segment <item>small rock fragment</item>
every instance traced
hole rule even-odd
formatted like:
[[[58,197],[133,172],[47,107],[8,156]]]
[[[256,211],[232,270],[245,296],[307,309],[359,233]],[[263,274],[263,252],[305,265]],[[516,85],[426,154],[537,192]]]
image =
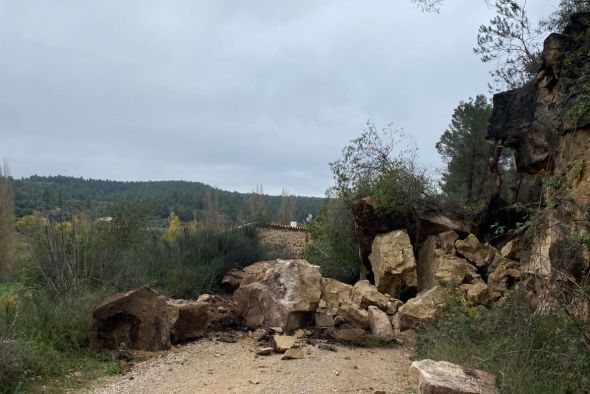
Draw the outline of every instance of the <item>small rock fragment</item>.
[[[302,348],[289,348],[291,349],[287,349],[281,359],[284,360],[303,359],[304,357],[304,352]]]
[[[263,348],[258,348],[256,352],[257,355],[270,355],[272,352],[272,347],[261,347]]]
[[[283,353],[294,346],[296,341],[296,338],[292,336],[282,335],[272,335],[271,343],[275,351],[279,353]]]

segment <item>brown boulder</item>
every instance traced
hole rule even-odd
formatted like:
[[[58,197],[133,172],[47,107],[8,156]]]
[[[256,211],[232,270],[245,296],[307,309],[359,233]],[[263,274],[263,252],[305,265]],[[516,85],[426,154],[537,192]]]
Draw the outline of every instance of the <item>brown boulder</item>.
[[[424,323],[431,321],[436,318],[441,311],[446,307],[450,294],[446,288],[437,286],[424,292],[420,293],[416,297],[409,300],[399,308],[397,316],[399,320],[399,328],[401,331],[412,328],[418,328],[424,325]]]
[[[479,268],[484,268],[489,266],[488,270],[493,270],[498,263],[503,260],[501,253],[495,248],[488,245],[481,244],[477,237],[470,233],[469,236],[462,240],[457,240],[455,244],[457,252]]]
[[[377,235],[373,241],[372,250],[369,258],[375,279],[375,286],[379,292],[396,297],[403,288],[417,288],[417,280],[416,263],[411,242],[406,230],[397,230],[386,234]]]
[[[351,285],[343,283],[331,278],[327,278],[321,277],[321,300],[324,302],[321,304],[323,308],[322,312],[326,312],[334,314],[338,311],[340,304],[346,301],[349,301],[351,296],[351,292],[353,288]]]
[[[359,247],[359,254],[364,268],[371,273],[371,264],[369,260],[369,255],[371,254],[373,241],[376,235],[386,233],[398,229],[406,228],[408,223],[408,218],[396,217],[384,217],[377,214],[376,209],[377,199],[373,197],[366,197],[355,202],[352,207],[355,226],[355,231]]]
[[[267,269],[263,278],[256,281],[251,281],[246,277],[238,290],[234,291],[234,298],[236,302],[239,314],[244,318],[249,325],[269,327],[275,326],[283,328],[287,332],[313,324],[315,311],[319,304],[321,293],[321,276],[319,267],[310,264],[304,260],[277,260]]]
[[[475,268],[465,259],[455,256],[446,255],[440,258],[438,270],[436,271],[435,278],[441,286],[446,287],[458,286],[464,282],[467,277],[472,278],[478,276]]]
[[[89,332],[89,345],[95,349],[117,349],[123,344],[130,349],[150,351],[157,351],[169,349],[171,345],[170,338],[170,325],[167,312],[166,298],[155,290],[146,286],[134,290],[109,296],[93,308]]]
[[[167,307],[169,323],[171,328],[170,331],[172,343],[177,343],[197,338],[202,337],[211,322],[211,311],[208,303],[201,301],[179,300],[168,300],[166,305]]]
[[[377,307],[382,310],[386,310],[388,301],[387,297],[383,294],[378,291],[376,287],[370,284],[368,280],[360,280],[353,287],[350,299],[359,306],[363,309],[367,309],[369,306],[373,305]]]
[[[369,323],[368,322],[368,313],[366,310],[362,309],[356,304],[351,301],[348,301],[341,304],[339,309],[336,315],[340,317],[347,323],[353,327],[362,328],[367,328]]]

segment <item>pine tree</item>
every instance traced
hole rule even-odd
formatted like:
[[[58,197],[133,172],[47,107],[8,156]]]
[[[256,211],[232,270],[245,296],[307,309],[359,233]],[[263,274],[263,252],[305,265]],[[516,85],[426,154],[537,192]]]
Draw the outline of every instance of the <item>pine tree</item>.
[[[436,145],[437,150],[442,156],[447,166],[443,174],[441,187],[450,199],[469,204],[480,202],[486,198],[491,180],[488,168],[488,162],[490,155],[490,146],[485,139],[489,117],[491,116],[492,106],[484,95],[478,95],[475,99],[471,98],[467,101],[460,103],[454,110],[451,123]]]

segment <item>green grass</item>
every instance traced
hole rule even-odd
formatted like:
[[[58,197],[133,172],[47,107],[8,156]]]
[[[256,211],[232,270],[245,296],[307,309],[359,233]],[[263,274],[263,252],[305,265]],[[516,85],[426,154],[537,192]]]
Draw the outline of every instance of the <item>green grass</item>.
[[[7,295],[18,291],[19,290],[23,289],[23,285],[21,283],[15,282],[11,282],[13,283],[0,283],[0,296]]]

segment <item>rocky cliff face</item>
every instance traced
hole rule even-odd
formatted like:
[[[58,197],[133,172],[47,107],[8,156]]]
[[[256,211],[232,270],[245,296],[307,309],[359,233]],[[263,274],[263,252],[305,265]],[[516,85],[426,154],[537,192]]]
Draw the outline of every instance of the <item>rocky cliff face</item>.
[[[549,35],[545,41],[542,56],[542,66],[535,79],[524,87],[494,95],[494,109],[488,133],[488,139],[512,150],[518,171],[537,176],[544,180],[544,197],[547,208],[543,214],[543,220],[533,238],[533,243],[522,262],[524,271],[547,276],[558,273],[573,280],[588,269],[588,247],[581,240],[588,236],[588,205],[590,194],[590,171],[587,167],[590,162],[590,12],[573,14],[569,25],[562,33]]]
[[[494,109],[487,138],[499,142],[504,146],[512,149],[518,170],[529,174],[551,173],[555,168],[558,148],[563,136],[572,133],[590,130],[590,34],[588,30],[590,23],[590,13],[573,14],[571,23],[562,34],[553,33],[545,39],[542,57],[542,66],[535,79],[524,87],[494,95]]]

